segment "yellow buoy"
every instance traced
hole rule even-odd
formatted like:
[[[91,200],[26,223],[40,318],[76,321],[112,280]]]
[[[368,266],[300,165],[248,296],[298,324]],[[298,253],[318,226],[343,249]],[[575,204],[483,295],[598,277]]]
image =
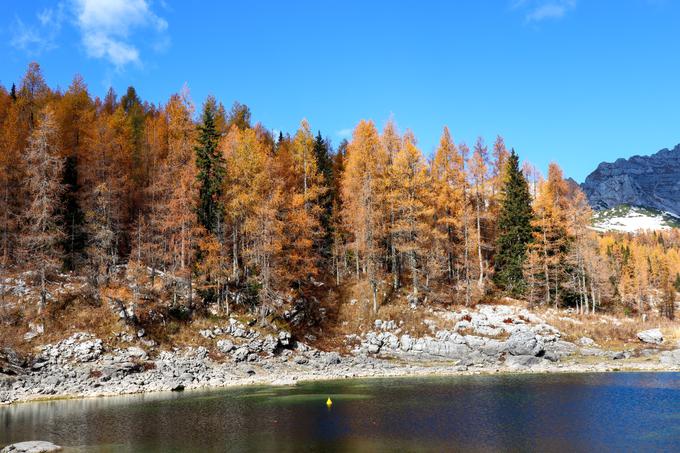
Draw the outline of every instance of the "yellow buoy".
[[[331,407],[333,403],[331,399],[329,398],[331,397],[329,397],[326,402],[327,407]]]

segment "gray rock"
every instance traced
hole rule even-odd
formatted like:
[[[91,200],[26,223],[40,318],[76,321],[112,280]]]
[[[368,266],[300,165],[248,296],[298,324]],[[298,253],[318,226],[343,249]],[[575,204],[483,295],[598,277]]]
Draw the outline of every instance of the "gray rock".
[[[659,329],[651,329],[646,331],[638,332],[636,337],[642,342],[650,344],[662,344],[664,340],[663,335]]]
[[[17,353],[11,349],[7,348],[0,350],[0,374],[4,374],[17,375],[24,374],[25,370],[24,369],[25,361],[21,359]]]
[[[207,339],[211,339],[214,338],[215,335],[212,330],[204,329],[206,330],[200,330],[199,333],[201,336]]]
[[[512,368],[528,368],[539,364],[544,360],[540,358],[533,355],[511,355],[506,357],[506,365]]]
[[[336,352],[330,352],[323,355],[323,362],[327,365],[333,365],[341,363],[341,359],[340,355]]]
[[[56,445],[50,442],[44,441],[27,441],[13,444],[3,448],[0,453],[45,453],[50,452],[61,451],[62,447]]]
[[[607,355],[607,353],[601,349],[597,348],[583,348],[579,350],[580,354],[584,356],[603,356]]]
[[[407,334],[401,336],[400,342],[400,346],[402,351],[407,352],[411,350],[413,345],[413,342],[411,337]]]
[[[506,343],[497,340],[491,339],[485,342],[481,346],[479,350],[484,354],[488,356],[494,357],[498,356],[503,353],[506,349]]]
[[[400,344],[399,341],[398,337],[392,333],[388,332],[384,332],[381,334],[383,345],[383,346],[389,349],[396,350],[398,349]]]
[[[543,343],[532,331],[526,330],[516,330],[511,335],[506,342],[507,351],[512,355],[520,356],[521,355],[531,355],[535,356],[544,353],[544,347]]]
[[[666,351],[660,354],[660,362],[665,365],[676,367],[680,367],[680,349],[670,351]]]
[[[223,339],[218,341],[217,340],[216,346],[219,351],[225,354],[231,352],[235,347],[232,341],[227,339]]]
[[[180,377],[179,379],[184,382],[191,383],[194,379],[194,375],[190,373],[183,373]]]
[[[0,374],[0,390],[9,389],[11,389],[13,385],[16,382],[16,378],[11,376],[1,376]]]
[[[368,352],[373,354],[377,354],[380,350],[380,346],[376,344],[369,344],[368,347]]]
[[[146,360],[147,358],[147,353],[142,349],[138,347],[129,347],[126,352],[127,356],[134,359],[141,360]]]
[[[622,351],[612,351],[609,355],[610,358],[614,360],[619,360],[623,359],[628,358],[626,352]]]
[[[577,347],[572,343],[566,341],[560,340],[545,343],[545,353],[544,357],[549,360],[554,362],[560,360],[565,357],[573,354],[577,351]]]
[[[297,364],[301,365],[305,364],[309,362],[309,360],[307,357],[300,355],[299,355],[295,357],[294,362]]]
[[[265,352],[269,354],[273,354],[276,350],[279,345],[279,338],[272,335],[268,335],[263,339],[261,347],[261,351]]]
[[[254,353],[259,353],[263,351],[263,343],[264,343],[262,339],[252,339],[247,345],[249,352]]]
[[[236,362],[240,362],[246,360],[247,356],[248,356],[249,352],[248,348],[244,347],[239,347],[241,348],[236,349],[234,353],[233,352],[233,357]]]
[[[595,346],[596,344],[594,340],[590,338],[586,337],[583,337],[579,339],[578,342],[581,346],[587,346],[587,347],[591,346]]]
[[[279,343],[283,346],[290,346],[291,336],[290,332],[284,331],[283,330],[278,333],[278,337]]]

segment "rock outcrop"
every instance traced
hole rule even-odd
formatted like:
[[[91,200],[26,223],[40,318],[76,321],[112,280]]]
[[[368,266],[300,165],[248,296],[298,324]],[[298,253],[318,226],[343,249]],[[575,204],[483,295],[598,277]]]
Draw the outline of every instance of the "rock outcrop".
[[[247,384],[289,385],[304,379],[331,379],[370,376],[416,375],[508,370],[514,372],[564,370],[607,370],[614,366],[613,361],[632,358],[625,365],[667,370],[680,369],[680,350],[662,352],[658,345],[660,333],[654,330],[639,333],[648,342],[642,350],[611,351],[602,349],[590,338],[583,337],[575,343],[566,340],[558,329],[548,323],[549,317],[540,317],[523,307],[499,305],[480,305],[458,310],[428,310],[428,317],[422,321],[426,329],[408,329],[403,321],[377,320],[368,332],[345,335],[345,348],[337,351],[323,351],[294,338],[287,330],[261,330],[234,318],[199,332],[203,346],[163,348],[132,335],[118,335],[107,341],[87,332],[76,333],[60,341],[36,347],[35,355],[25,358],[7,349],[0,351],[0,405],[59,396],[97,396],[159,391],[174,391]],[[588,365],[579,365],[580,358],[585,358]]]
[[[637,333],[637,337],[640,341],[644,343],[655,344],[662,344],[664,340],[662,332],[658,329],[649,329],[651,330],[642,331]]]
[[[63,448],[52,443],[45,441],[28,441],[13,444],[6,447],[1,450],[0,449],[0,453],[44,453],[61,451]]]
[[[656,209],[680,216],[680,144],[672,149],[663,149],[650,156],[634,156],[628,159],[619,159],[612,163],[602,162],[586,179],[582,187],[592,207],[596,209],[608,209],[624,204]]]
[[[489,365],[505,361],[506,365],[515,368],[530,367],[548,361],[557,361],[576,352],[578,348],[574,344],[561,340],[559,331],[525,309],[517,309],[513,307],[480,305],[477,311],[463,310],[459,312],[452,312],[448,315],[451,320],[456,322],[452,330],[431,328],[432,334],[416,338],[408,334],[403,334],[393,321],[376,321],[375,330],[367,332],[355,350],[357,354],[379,354],[383,356],[400,357],[412,360],[455,360],[460,366]]]

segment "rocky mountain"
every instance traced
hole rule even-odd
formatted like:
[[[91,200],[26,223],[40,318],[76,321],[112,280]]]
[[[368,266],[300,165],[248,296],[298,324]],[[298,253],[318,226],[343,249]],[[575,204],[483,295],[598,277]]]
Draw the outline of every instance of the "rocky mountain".
[[[586,179],[582,187],[592,207],[598,210],[613,208],[622,205],[639,206],[673,214],[680,217],[680,144],[672,149],[663,149],[650,156],[634,156],[628,159],[621,158],[612,163],[602,162]]]

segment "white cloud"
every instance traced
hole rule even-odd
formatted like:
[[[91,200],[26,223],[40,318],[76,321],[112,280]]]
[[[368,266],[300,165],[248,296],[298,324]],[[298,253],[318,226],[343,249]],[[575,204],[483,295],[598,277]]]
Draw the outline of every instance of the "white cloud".
[[[106,59],[119,69],[130,63],[140,63],[140,52],[136,45],[131,42],[132,31],[143,30],[150,30],[159,34],[164,32],[168,27],[168,23],[152,11],[148,0],[74,0],[76,21],[81,32],[83,44],[88,55],[92,57]]]
[[[57,47],[57,38],[66,19],[77,27],[81,35],[82,43],[88,56],[107,60],[119,70],[131,63],[141,63],[139,46],[134,43],[133,36],[146,32],[145,38],[149,38],[148,33],[152,34],[151,38],[145,41],[146,46],[156,52],[165,51],[170,45],[170,37],[165,33],[168,27],[167,21],[155,13],[151,7],[152,0],[62,0],[55,6],[38,12],[33,21],[24,21],[17,16],[10,28],[11,34],[10,45],[31,55],[36,55]],[[162,0],[158,0],[163,8]]]
[[[352,135],[353,130],[350,128],[346,128],[344,129],[338,130],[336,133],[337,136],[341,138],[350,138]]]
[[[63,4],[59,3],[55,10],[51,8],[47,8],[37,13],[36,16],[38,23],[26,23],[16,16],[10,28],[11,33],[10,44],[12,47],[25,52],[30,55],[39,55],[44,52],[51,50],[57,47],[56,40],[65,17]]]
[[[560,19],[576,7],[577,0],[514,0],[511,4],[512,9],[524,11],[524,15],[526,23],[534,23],[551,19],[555,20]]]

